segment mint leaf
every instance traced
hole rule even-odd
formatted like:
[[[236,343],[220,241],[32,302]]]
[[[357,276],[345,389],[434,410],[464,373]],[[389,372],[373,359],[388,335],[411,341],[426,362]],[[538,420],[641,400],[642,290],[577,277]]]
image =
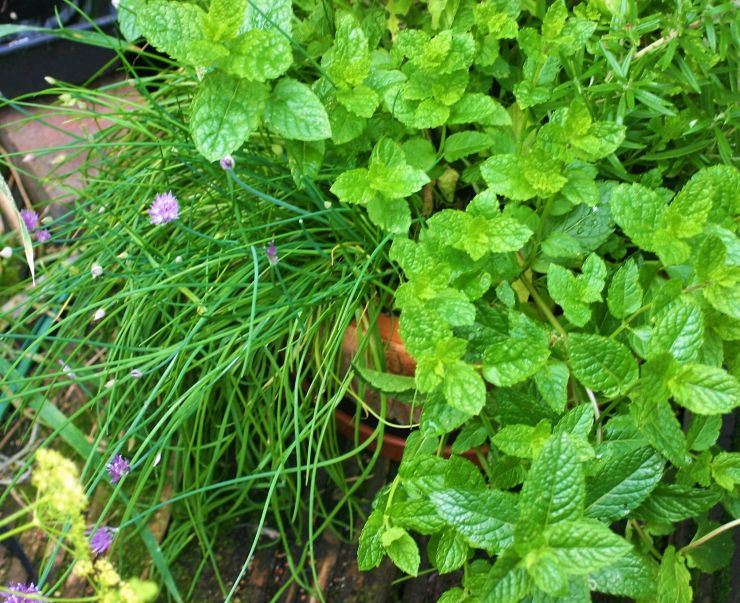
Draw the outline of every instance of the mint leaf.
[[[609,523],[624,517],[641,504],[662,479],[664,460],[650,448],[640,448],[620,457],[608,458],[595,475],[587,482],[585,515]]]
[[[536,196],[537,192],[525,177],[521,167],[521,161],[515,154],[500,154],[489,158],[480,165],[481,174],[489,187],[495,193],[516,201],[524,201]]]
[[[526,567],[527,571],[532,578],[537,588],[555,597],[560,597],[568,594],[568,575],[560,565],[555,555],[549,549],[544,549],[539,551],[533,552],[527,555],[526,562]]]
[[[613,398],[627,393],[635,383],[638,377],[637,365],[631,352],[623,345],[615,340],[596,335],[575,333],[569,336],[568,346],[569,352],[569,363],[572,373],[584,386],[596,391],[602,392],[608,397]]]
[[[375,190],[390,198],[399,198],[406,197],[420,190],[430,180],[425,172],[408,164],[402,148],[396,143],[388,139],[383,139],[374,148],[371,157],[369,167],[369,178],[370,186]]]
[[[711,573],[728,566],[733,558],[735,550],[735,543],[732,531],[729,530],[718,534],[703,544],[687,550],[686,556],[689,567],[697,567],[703,572]],[[701,522],[692,542],[721,526],[716,522],[707,520]]]
[[[357,365],[355,365],[355,369],[359,372],[362,378],[366,381],[374,388],[387,393],[395,393],[407,391],[414,389],[415,385],[414,377],[378,371]]]
[[[383,512],[381,509],[375,509],[369,516],[360,535],[358,551],[358,566],[361,571],[367,571],[380,565],[383,557],[383,547],[381,541],[381,537],[384,529]]]
[[[520,524],[517,528],[517,540],[521,527],[523,537],[527,540],[539,537],[543,529],[560,522],[578,519],[582,516],[585,498],[585,486],[583,470],[581,464],[578,460],[576,450],[568,435],[562,434],[550,439],[532,465],[523,486],[519,501]]]
[[[593,590],[611,595],[624,596],[636,599],[646,599],[652,597],[656,594],[656,587],[658,568],[654,561],[644,557],[632,550],[623,556],[589,575]]]
[[[669,545],[663,554],[658,575],[657,590],[657,599],[658,603],[691,603],[693,599],[690,573],[686,567],[684,558],[676,553],[674,546]]]
[[[467,561],[469,548],[463,536],[454,529],[447,527],[431,537],[429,543],[430,560],[441,574],[449,573],[458,569]]]
[[[430,501],[421,499],[422,500],[410,500],[398,502],[393,502],[389,514],[394,524],[404,528],[414,530],[422,534],[429,535],[439,531],[445,526],[445,522],[437,513],[435,507]]]
[[[490,382],[501,387],[507,387],[523,381],[536,373],[549,357],[549,339],[546,331],[535,322],[524,314],[512,311],[509,316],[509,331],[508,336],[496,335],[493,342],[485,351],[483,357],[483,376]]]
[[[275,133],[288,139],[307,141],[312,141],[331,138],[331,130],[328,117],[325,109],[321,102],[308,86],[290,78],[284,78],[278,82],[271,94],[265,112],[265,121],[268,127]]]
[[[558,566],[571,575],[584,575],[610,565],[632,550],[632,545],[616,534],[603,524],[592,520],[583,519],[576,521],[566,521],[551,526],[545,530],[545,538],[548,546],[554,555]]]
[[[456,132],[451,135],[445,140],[444,147],[444,159],[449,162],[455,161],[464,157],[484,151],[488,149],[492,146],[493,142],[490,136],[482,132],[472,131]]]
[[[582,265],[582,275],[575,276],[568,270],[557,264],[550,264],[547,274],[547,282],[548,290],[554,301],[563,308],[566,317],[569,321],[578,326],[583,326],[591,319],[590,303],[601,301],[601,294],[606,278],[606,267],[602,259],[597,254],[591,254]]]
[[[274,30],[265,31],[259,30],[252,30],[244,33],[228,43],[229,54],[218,62],[218,67],[230,74],[243,78],[260,82],[274,79],[286,72],[293,62],[292,51],[289,43],[283,35]]]
[[[476,123],[486,126],[507,126],[511,125],[511,118],[504,108],[495,100],[491,97],[485,94],[479,93],[467,93],[456,103],[450,109],[450,113],[447,123],[450,125]]]
[[[368,118],[372,117],[379,103],[380,99],[375,91],[363,85],[359,85],[354,88],[338,90],[336,93],[337,101],[343,105],[347,110],[356,115],[361,117]]]
[[[206,28],[206,13],[196,5],[168,0],[154,0],[138,8],[137,24],[142,33],[156,49],[169,55],[177,61],[194,66],[208,66],[227,54],[227,50],[220,44],[209,39]]]
[[[722,424],[722,417],[718,415],[693,415],[686,437],[688,447],[696,451],[701,451],[706,450],[716,443],[719,435]]]
[[[446,401],[455,408],[471,415],[476,415],[482,410],[486,400],[486,388],[483,379],[471,366],[464,362],[460,361],[446,368],[443,389]]]
[[[143,35],[137,23],[137,15],[144,4],[144,0],[119,0],[118,11],[118,24],[124,38],[129,42],[133,42]]]
[[[333,194],[338,197],[341,202],[351,204],[367,205],[369,201],[377,197],[377,194],[370,188],[369,175],[367,170],[363,168],[359,168],[346,171],[339,175],[330,189]]]
[[[676,402],[695,413],[705,415],[725,414],[730,412],[740,404],[740,384],[736,378],[723,369],[699,364],[689,364],[680,368],[675,376],[670,380],[668,384]]]
[[[371,221],[385,231],[398,234],[406,234],[411,224],[411,214],[407,203],[404,199],[398,198],[390,198],[378,195],[370,199],[367,204],[368,215]]]
[[[670,405],[667,401],[659,399],[655,400],[641,396],[633,402],[630,409],[632,415],[640,431],[648,440],[652,446],[672,462],[675,466],[681,467],[687,465],[690,459],[684,433]]]
[[[336,30],[333,49],[323,57],[323,61],[328,72],[334,82],[349,87],[361,85],[370,71],[371,64],[367,38],[362,28],[355,17],[349,13],[343,12],[338,14],[336,21]]]
[[[664,200],[658,193],[639,184],[622,184],[617,186],[611,191],[610,206],[613,218],[626,234],[636,245],[645,250],[655,251],[654,238],[655,234],[665,223],[665,215],[667,211],[667,206]]]
[[[717,484],[730,492],[734,492],[735,487],[740,481],[740,453],[730,452],[721,452],[716,455],[712,461],[711,466],[712,477]]]
[[[404,572],[413,576],[417,576],[420,563],[420,556],[417,544],[414,540],[404,529],[397,527],[393,527],[382,533],[381,540],[383,548],[395,565]]]
[[[704,316],[702,311],[698,306],[682,296],[664,307],[655,315],[655,326],[647,347],[648,359],[667,352],[671,354],[680,362],[689,362],[697,360],[701,349],[704,343]]]
[[[517,519],[516,497],[512,494],[495,490],[469,491],[450,489],[444,489],[430,494],[430,498],[438,513],[452,527],[462,534],[471,546],[499,553],[512,544],[514,525]]]
[[[268,95],[268,88],[263,84],[250,82],[219,72],[214,72],[207,75],[201,83],[195,95],[191,108],[190,127],[193,140],[200,153],[209,161],[216,161],[239,148],[261,121]]]
[[[237,35],[242,24],[248,0],[211,0],[207,16],[207,21],[206,25],[210,38],[216,41],[221,41],[233,38]]]
[[[292,20],[293,16],[291,0],[249,0],[243,26],[245,30],[259,29],[264,30],[271,30],[273,29],[282,31],[284,35],[290,35],[292,31]]]
[[[509,425],[505,426],[498,430],[491,439],[492,443],[503,452],[508,455],[523,458],[534,458],[540,451],[550,436],[551,428],[549,422],[543,420],[535,427],[521,424]]]
[[[636,516],[649,521],[672,524],[703,513],[713,507],[720,499],[720,495],[716,492],[674,484],[660,484],[653,491],[649,497],[636,511]]]
[[[565,408],[567,401],[567,388],[570,375],[567,365],[561,362],[549,362],[535,373],[534,378],[537,389],[540,394],[547,404],[556,412],[561,413]]]
[[[643,291],[639,281],[639,272],[634,260],[630,258],[617,270],[612,279],[608,289],[607,302],[610,313],[617,318],[622,319],[633,313],[640,308],[642,303]]]

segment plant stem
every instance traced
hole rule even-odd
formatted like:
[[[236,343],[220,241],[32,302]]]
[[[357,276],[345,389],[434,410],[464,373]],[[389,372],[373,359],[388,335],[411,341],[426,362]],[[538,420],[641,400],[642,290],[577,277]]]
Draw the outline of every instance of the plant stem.
[[[630,523],[643,541],[648,547],[650,551],[656,559],[661,560],[662,556],[657,550],[639,525],[636,520],[630,520],[629,524]]]
[[[732,521],[722,525],[680,549],[679,553],[682,553],[693,548],[700,546],[723,532],[731,529],[740,525],[740,519],[736,519]]]
[[[520,281],[525,285],[540,310],[548,321],[563,338],[567,338],[567,333],[537,291],[533,284],[522,274],[520,277]]]

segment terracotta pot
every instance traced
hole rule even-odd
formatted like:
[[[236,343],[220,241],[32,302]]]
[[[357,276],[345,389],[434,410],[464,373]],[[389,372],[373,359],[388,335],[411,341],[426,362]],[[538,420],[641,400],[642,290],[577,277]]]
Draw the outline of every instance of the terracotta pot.
[[[406,349],[399,332],[399,317],[381,314],[375,323],[384,351],[386,371],[391,373],[408,376],[414,376],[416,364]],[[395,434],[385,430],[380,453],[384,458],[400,462],[407,439],[398,433],[404,425],[409,426],[409,432],[413,425],[418,425],[421,409],[387,395],[386,420],[396,425]],[[362,421],[357,425],[355,419],[355,414],[338,407],[335,412],[337,430],[348,439],[354,440],[356,435],[360,443],[367,441],[376,429],[376,420],[371,417],[366,421]],[[357,358],[358,344],[358,326],[353,320],[344,335],[342,351],[342,362],[343,370],[348,370],[353,363],[357,364],[361,360]],[[380,415],[380,394],[366,384],[362,401]],[[479,465],[475,449],[463,453],[462,455]],[[361,379],[355,378],[352,386],[357,392]],[[443,456],[448,457],[452,454],[451,447],[447,445]],[[369,450],[375,450],[378,444],[374,441],[369,446]],[[365,366],[373,369],[374,365],[366,361]],[[481,452],[486,453],[488,447],[481,447]]]

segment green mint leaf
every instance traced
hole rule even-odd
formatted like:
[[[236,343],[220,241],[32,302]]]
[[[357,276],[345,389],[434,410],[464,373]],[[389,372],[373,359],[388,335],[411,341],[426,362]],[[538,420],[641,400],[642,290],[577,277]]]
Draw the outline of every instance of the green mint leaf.
[[[619,319],[625,318],[639,309],[642,303],[643,294],[643,290],[639,282],[639,272],[634,260],[631,258],[622,264],[612,278],[608,289],[607,302],[610,313],[615,317]]]
[[[578,439],[587,441],[594,424],[594,410],[591,404],[580,404],[572,409],[567,413],[558,421],[553,430],[553,434],[568,434],[574,439]]]
[[[484,585],[481,589],[479,599],[486,603],[519,603],[529,593],[534,585],[525,568],[509,563],[503,563],[504,559],[499,559],[489,573]]]
[[[524,201],[536,196],[537,192],[525,177],[521,167],[521,160],[515,154],[499,154],[491,157],[481,164],[480,171],[486,183],[494,193],[516,201]]]
[[[682,296],[661,309],[655,316],[655,326],[647,347],[647,357],[651,358],[666,352],[670,354],[680,362],[684,363],[697,360],[701,349],[704,344],[704,316],[700,307],[690,301],[686,296]]]
[[[133,42],[143,35],[137,23],[137,16],[144,4],[144,0],[119,0],[118,11],[118,24],[124,38],[129,42]]]
[[[390,510],[390,517],[394,524],[404,528],[413,530],[426,535],[430,535],[444,528],[445,522],[437,513],[435,507],[429,500],[411,500],[398,502],[394,502]]]
[[[400,198],[390,198],[378,195],[369,200],[367,206],[368,216],[372,222],[384,230],[388,232],[399,234],[406,234],[411,224],[411,215],[409,207],[406,201]]]
[[[559,191],[567,183],[567,178],[561,174],[563,167],[561,163],[556,159],[552,157],[545,152],[538,149],[534,149],[523,159],[523,170],[524,176],[527,181],[538,194],[543,197],[548,197]]]
[[[630,411],[640,431],[648,440],[652,446],[678,467],[686,466],[690,461],[685,435],[669,403],[664,400],[647,398],[642,395],[631,404]]]
[[[740,481],[740,453],[730,452],[721,452],[716,455],[712,461],[711,466],[712,477],[717,484],[730,492],[734,491],[735,487]]]
[[[349,13],[343,12],[338,15],[336,22],[336,31],[334,45],[330,52],[324,56],[324,65],[332,80],[336,84],[352,87],[361,85],[370,72],[371,63],[367,37],[365,33],[355,17]]]
[[[229,54],[218,62],[218,67],[228,73],[243,78],[261,82],[278,78],[289,69],[293,61],[292,52],[289,42],[282,34],[274,30],[251,30],[244,33],[227,43]]]
[[[367,120],[345,109],[343,105],[334,103],[330,103],[327,107],[332,135],[331,140],[337,145],[341,145],[354,140],[361,136],[365,130],[367,125]]]
[[[712,196],[715,186],[706,182],[706,178],[701,176],[701,171],[691,178],[676,196],[668,208],[666,216],[668,230],[676,236],[683,238],[694,237],[702,232],[712,207]]]
[[[210,38],[216,41],[228,40],[236,37],[242,25],[248,1],[249,0],[211,0],[207,16],[206,25]]]
[[[421,431],[428,432],[437,435],[444,435],[454,430],[470,419],[471,415],[463,412],[452,407],[444,401],[442,394],[437,395],[430,395],[424,403],[424,409],[421,419]]]
[[[654,238],[656,232],[664,226],[667,207],[665,200],[658,193],[639,184],[622,184],[615,187],[611,192],[610,203],[611,212],[614,219],[624,232],[638,246],[644,250],[655,251]]]
[[[703,513],[707,511],[720,501],[719,493],[698,488],[692,488],[676,484],[659,484],[644,503],[636,510],[635,515],[640,518],[645,520],[672,524]]]
[[[629,551],[628,553],[604,567],[589,575],[593,590],[611,595],[629,597],[635,599],[647,599],[655,596],[658,568],[654,561],[644,557],[634,551]]]
[[[513,539],[514,524],[517,519],[516,495],[495,490],[467,491],[452,489],[443,489],[430,494],[430,498],[436,508],[438,514],[452,527],[462,534],[471,546],[499,553],[509,546]]]
[[[486,400],[486,388],[483,380],[476,370],[463,361],[459,361],[446,368],[443,389],[446,401],[455,408],[471,415],[476,415],[482,410]]]
[[[371,385],[375,389],[388,393],[395,393],[408,391],[414,389],[415,385],[414,378],[402,375],[378,371],[357,365],[355,365],[355,369],[360,373],[361,377]]]
[[[511,126],[511,118],[504,108],[495,100],[491,97],[485,94],[479,93],[469,93],[464,95],[461,99],[450,108],[450,113],[447,123],[451,125],[475,123],[486,126]]]
[[[686,566],[684,557],[677,554],[674,546],[670,545],[664,551],[658,575],[657,590],[657,599],[658,603],[691,603],[693,599],[692,589],[690,584],[691,580],[690,574]]]
[[[207,75],[201,83],[196,93],[191,107],[190,128],[193,140],[200,153],[209,161],[216,161],[238,149],[260,123],[269,92],[264,84],[250,82],[218,72],[214,72]]]
[[[461,456],[453,455],[446,461],[445,482],[445,487],[464,491],[481,490],[486,489],[486,483],[479,467],[469,460]]]
[[[474,10],[475,23],[480,29],[482,33],[492,35],[496,38],[500,39],[507,38],[516,38],[518,30],[517,18],[520,12],[520,1],[508,1],[502,2],[487,2],[476,4]]]
[[[567,594],[569,585],[568,576],[564,569],[559,564],[557,558],[553,552],[547,549],[543,549],[538,551],[534,551],[528,554],[525,561],[527,572],[532,578],[536,587],[542,591],[554,597],[561,597]]]
[[[435,568],[442,574],[453,572],[461,567],[467,561],[468,557],[469,548],[467,543],[463,536],[454,529],[447,527],[431,537],[429,543],[429,554],[430,560]]]
[[[590,255],[582,265],[582,275],[575,276],[568,270],[557,264],[550,264],[547,274],[547,280],[548,290],[554,301],[563,308],[566,318],[577,326],[583,326],[591,319],[590,303],[601,301],[601,291],[605,283],[606,275],[606,267],[602,259],[594,253]]]
[[[695,413],[705,415],[725,414],[730,412],[740,404],[740,384],[736,378],[723,369],[699,364],[689,364],[680,368],[675,376],[670,380],[668,384],[676,402]]]
[[[538,391],[547,404],[557,413],[562,413],[567,403],[567,388],[570,375],[567,365],[561,362],[549,362],[534,374],[535,383]]]
[[[613,398],[627,393],[637,381],[638,375],[637,365],[631,352],[622,344],[612,339],[596,335],[575,333],[569,336],[568,346],[569,354],[569,365],[574,376],[586,387],[595,391],[602,392],[608,397]]]
[[[383,558],[383,547],[381,541],[382,534],[384,529],[383,512],[381,509],[375,509],[369,516],[360,535],[358,551],[358,566],[361,571],[367,571],[379,566]]]
[[[693,450],[698,451],[703,451],[708,449],[717,442],[722,424],[722,417],[719,415],[693,415],[686,437],[688,447]]]
[[[711,573],[728,566],[733,559],[735,548],[735,542],[732,531],[728,530],[719,534],[702,544],[687,551],[686,556],[689,567],[698,567],[702,572]],[[707,520],[701,522],[692,542],[721,526],[716,522]]]
[[[511,456],[523,458],[533,458],[537,456],[550,436],[551,430],[551,425],[545,420],[543,420],[534,427],[522,424],[508,425],[503,427],[491,438],[491,442],[504,453]]]
[[[381,540],[383,548],[395,565],[404,572],[413,576],[417,576],[420,563],[420,556],[417,544],[411,536],[404,529],[397,527],[393,527],[382,533]]]
[[[610,565],[632,550],[632,545],[610,530],[608,526],[593,520],[582,519],[575,521],[566,521],[551,526],[545,530],[545,538],[548,546],[554,555],[558,566],[567,573],[573,575],[585,575]]]
[[[740,170],[729,165],[719,165],[705,168],[695,174],[683,188],[690,190],[690,195],[694,197],[694,190],[703,191],[712,201],[712,208],[709,215],[709,221],[731,230],[734,226],[734,219],[740,211],[738,199],[740,199]]]
[[[368,170],[364,168],[357,168],[345,172],[339,175],[330,189],[333,194],[338,197],[341,202],[351,204],[367,205],[370,201],[378,196],[370,187]]]
[[[454,454],[462,454],[472,449],[482,445],[488,437],[488,429],[481,421],[472,420],[467,423],[456,437],[451,449]]]
[[[336,95],[337,101],[345,107],[350,112],[360,117],[371,118],[378,106],[380,99],[376,92],[367,86],[359,85],[353,88],[337,90]]]
[[[328,117],[325,109],[321,102],[308,86],[290,78],[284,78],[278,82],[269,98],[265,113],[265,121],[267,125],[274,133],[287,139],[307,141],[312,141],[331,138],[331,130]]]
[[[585,515],[609,523],[624,517],[641,504],[662,479],[664,460],[650,448],[641,448],[622,456],[607,459],[596,474],[587,482]]]
[[[543,529],[561,522],[578,519],[582,516],[585,498],[585,484],[582,466],[577,457],[576,449],[568,435],[563,434],[550,438],[530,469],[521,492],[519,505],[520,521],[517,527],[517,541],[520,533],[526,541],[539,538]]]
[[[552,233],[542,242],[541,247],[543,253],[550,258],[579,258],[583,252],[583,248],[577,239],[566,233],[556,231]]]
[[[137,24],[142,33],[157,50],[168,54],[177,61],[194,66],[208,66],[228,53],[222,45],[208,39],[206,24],[206,13],[196,5],[168,0],[155,0],[139,7],[137,17]]]
[[[566,166],[564,174],[567,179],[567,181],[560,190],[561,194],[574,205],[584,204],[590,207],[595,207],[599,200],[599,193],[597,185],[594,179],[598,171],[592,165],[579,161],[575,161]]]
[[[568,10],[563,0],[559,0],[550,5],[542,21],[542,35],[545,40],[556,41],[562,30],[568,16]]]
[[[512,311],[509,316],[509,331],[508,336],[497,335],[489,347],[485,350],[483,358],[483,376],[490,382],[500,387],[508,387],[525,380],[535,374],[546,361],[550,354],[548,333],[535,322],[522,313]]]
[[[427,172],[433,168],[437,162],[436,151],[434,146],[430,141],[422,137],[418,136],[408,139],[402,143],[402,147],[407,163],[413,167],[420,169]]]
[[[292,21],[293,17],[292,4],[292,0],[249,0],[243,26],[245,30],[259,29],[266,30],[274,29],[282,31],[284,35],[290,36],[292,29]]]
[[[389,139],[383,139],[374,148],[370,159],[369,170],[369,180],[372,188],[390,198],[399,198],[406,197],[420,190],[430,180],[425,172],[408,164],[402,148],[396,143]]]
[[[624,140],[626,129],[623,125],[611,122],[595,122],[589,129],[588,134],[576,140],[572,140],[573,146],[581,152],[575,154],[581,158],[590,161],[596,161],[605,157],[616,151]]]
[[[445,140],[444,147],[444,159],[449,162],[453,162],[464,157],[484,151],[492,147],[493,141],[489,135],[482,132],[474,131],[464,131],[452,134]]]

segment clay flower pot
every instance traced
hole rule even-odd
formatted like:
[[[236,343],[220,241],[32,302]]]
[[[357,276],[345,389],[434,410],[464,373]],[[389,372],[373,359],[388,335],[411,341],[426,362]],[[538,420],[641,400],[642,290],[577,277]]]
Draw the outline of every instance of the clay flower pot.
[[[380,455],[390,460],[401,461],[406,440],[403,431],[405,427],[409,432],[418,425],[421,412],[421,408],[387,395],[386,400],[386,420],[396,427],[384,431]],[[406,349],[399,332],[399,317],[381,313],[375,323],[380,341],[383,346],[386,372],[413,377],[417,365]],[[357,433],[359,443],[368,441],[376,429],[377,421],[371,416],[356,423],[356,415],[338,407],[335,412],[337,430],[348,439],[354,439]],[[353,365],[363,361],[358,355],[358,324],[353,320],[345,332],[342,348],[342,368],[345,372]],[[364,391],[362,396],[363,402],[377,414],[381,415],[380,393],[365,383]],[[477,456],[475,450],[469,450],[462,455],[478,464]],[[351,385],[355,391],[360,392],[361,379],[357,376]],[[448,445],[445,450],[445,457],[451,456],[451,449]],[[376,441],[369,445],[370,450],[376,450]],[[367,360],[364,365],[369,368],[376,368]],[[485,453],[487,448],[482,446],[481,451]]]

